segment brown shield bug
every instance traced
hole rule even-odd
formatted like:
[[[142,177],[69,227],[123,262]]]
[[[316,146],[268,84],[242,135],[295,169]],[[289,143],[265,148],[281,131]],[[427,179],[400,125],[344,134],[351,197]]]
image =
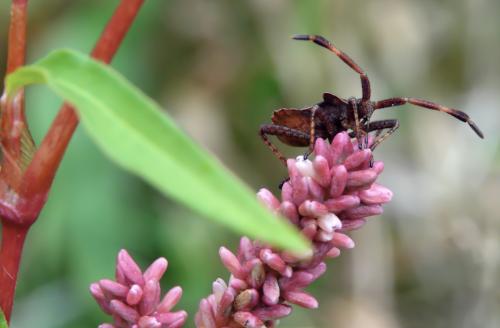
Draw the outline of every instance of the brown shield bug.
[[[346,100],[329,93],[323,93],[323,101],[312,106],[301,109],[291,109],[285,108],[274,111],[271,119],[273,123],[261,125],[259,133],[263,141],[282,162],[286,167],[286,159],[281,153],[276,146],[269,141],[268,135],[274,135],[282,142],[291,146],[304,147],[309,147],[309,152],[306,156],[312,151],[316,138],[323,138],[331,141],[337,133],[350,130],[350,136],[357,138],[359,148],[368,148],[368,133],[375,131],[375,137],[370,147],[372,151],[399,127],[399,120],[393,119],[370,121],[371,116],[375,110],[389,107],[400,106],[408,103],[421,107],[446,113],[468,124],[480,138],[484,138],[483,133],[467,114],[459,110],[447,107],[425,100],[414,98],[400,97],[390,98],[378,101],[372,101],[370,82],[365,72],[346,54],[337,48],[323,37],[314,35],[296,35],[292,39],[311,41],[331,51],[356,72],[360,75],[362,91],[362,98],[353,97]]]

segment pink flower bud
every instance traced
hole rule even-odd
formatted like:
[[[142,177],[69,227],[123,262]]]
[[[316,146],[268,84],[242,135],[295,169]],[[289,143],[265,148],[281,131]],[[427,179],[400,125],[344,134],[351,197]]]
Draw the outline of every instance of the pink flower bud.
[[[365,206],[360,206],[356,208],[351,209],[344,212],[340,215],[341,220],[354,220],[376,215],[379,215],[383,213],[383,209],[381,205],[367,205]]]
[[[138,327],[141,328],[161,328],[161,324],[162,325],[155,317],[148,316],[144,316],[140,318],[138,322]]]
[[[366,149],[359,151],[352,154],[348,156],[345,160],[344,165],[348,171],[350,171],[360,167],[363,164],[369,161],[372,156],[371,150],[369,149]]]
[[[126,250],[122,249],[119,253],[117,263],[121,270],[121,271],[127,279],[133,283],[140,285],[144,285],[144,281],[141,270],[134,260],[130,256]]]
[[[159,282],[155,280],[148,280],[145,285],[143,291],[143,297],[140,304],[140,312],[144,315],[148,315],[152,313],[156,308],[159,303],[161,290]]]
[[[170,289],[159,304],[156,310],[159,313],[163,313],[170,312],[175,306],[178,303],[182,296],[182,288],[178,286],[175,287],[171,289]]]
[[[156,315],[157,320],[161,323],[162,323],[162,327],[175,328],[182,327],[184,324],[187,318],[187,313],[184,311],[179,311],[175,312],[163,313]]]
[[[255,289],[246,289],[237,295],[235,299],[233,304],[236,311],[247,311],[252,309],[258,303],[259,299],[259,292]]]
[[[108,279],[103,279],[99,281],[99,284],[104,294],[105,295],[106,295],[108,299],[115,298],[125,298],[128,292],[128,287]]]
[[[305,308],[313,309],[318,307],[319,305],[316,299],[312,296],[304,292],[294,291],[287,291],[286,293],[285,291],[283,297],[289,302],[293,304],[295,304]]]
[[[275,275],[268,273],[265,280],[263,287],[263,295],[262,299],[265,304],[268,305],[274,305],[278,303],[280,294],[280,288],[278,284],[278,281]]]
[[[248,286],[248,284],[243,280],[236,278],[233,276],[231,276],[229,282],[229,286],[235,289],[236,290],[242,290],[247,288]]]
[[[257,259],[254,259],[246,263],[249,266],[250,270],[248,270],[250,273],[250,285],[254,288],[260,288],[264,282],[265,278],[265,269],[263,264],[261,260]]]
[[[326,187],[330,184],[331,180],[330,167],[327,160],[324,156],[318,155],[317,154],[313,162],[313,168],[315,172],[316,173],[312,176],[315,181],[316,182],[322,187]]]
[[[325,159],[326,159],[328,165],[331,166],[333,165],[333,160],[331,152],[330,146],[324,139],[320,138],[317,138],[315,144],[314,149],[315,155],[316,153],[316,158],[321,157]]]
[[[234,276],[238,278],[243,277],[245,276],[240,263],[236,256],[230,251],[226,248],[225,247],[221,247],[219,251],[219,254],[222,261],[224,265]]]
[[[331,242],[335,247],[350,249],[354,248],[355,244],[353,240],[348,236],[342,233],[338,232],[334,233],[333,238]]]
[[[167,269],[168,266],[168,262],[165,258],[161,257],[154,261],[148,268],[143,275],[145,281],[152,280],[154,280],[159,281]]]
[[[136,310],[129,306],[118,300],[112,300],[110,303],[110,307],[113,313],[114,313],[120,317],[124,320],[130,323],[134,323],[137,322],[140,316],[138,312]]]
[[[337,214],[348,209],[357,207],[360,203],[360,198],[354,195],[343,195],[336,198],[332,199],[326,201],[325,204],[327,206],[328,210],[336,214]]]
[[[361,188],[365,188],[372,184],[376,179],[378,175],[376,171],[372,169],[365,169],[367,170],[354,171],[349,173],[348,175],[347,184],[346,183],[347,188],[357,188],[355,189]]]
[[[278,304],[272,306],[260,308],[254,311],[253,310],[253,314],[263,321],[276,320],[280,319],[287,316],[291,313],[291,307],[287,305],[282,304]]]
[[[356,219],[354,220],[343,220],[342,223],[343,225],[341,231],[349,231],[356,230],[362,227],[366,222],[366,220],[364,219]]]
[[[341,228],[342,224],[340,220],[336,215],[331,213],[327,213],[327,214],[319,216],[317,222],[318,226],[324,231],[328,233],[332,233],[333,231]]]
[[[143,290],[139,285],[133,284],[130,288],[126,296],[126,301],[128,305],[137,305],[142,299],[143,294]]]
[[[374,183],[370,189],[360,191],[359,196],[363,204],[371,205],[372,204],[381,204],[389,202],[392,199],[393,193],[387,188],[378,184]]]
[[[257,197],[262,204],[266,206],[269,210],[273,212],[277,210],[280,206],[280,203],[278,199],[268,190],[264,188],[261,188],[257,194]]]
[[[248,328],[265,328],[264,324],[260,319],[249,312],[239,311],[234,314],[234,320],[243,327]]]
[[[270,249],[263,249],[260,254],[260,259],[266,264],[274,270],[275,270],[280,273],[284,273],[286,269],[286,264],[277,254],[273,253],[272,253]]]
[[[328,214],[328,210],[326,206],[319,202],[306,200],[306,201],[301,204],[298,209],[299,212],[302,216],[317,217]]]
[[[335,198],[341,196],[346,186],[348,178],[348,172],[344,165],[337,165],[333,167],[332,166],[331,172],[332,180],[331,178],[330,193],[329,191],[330,197]]]
[[[340,256],[341,252],[339,248],[334,247],[327,252],[326,257],[331,258],[335,258],[339,256]]]
[[[292,202],[288,201],[283,201],[280,206],[280,210],[281,214],[289,219],[291,223],[296,224],[298,223],[299,219],[299,215],[296,207]]]

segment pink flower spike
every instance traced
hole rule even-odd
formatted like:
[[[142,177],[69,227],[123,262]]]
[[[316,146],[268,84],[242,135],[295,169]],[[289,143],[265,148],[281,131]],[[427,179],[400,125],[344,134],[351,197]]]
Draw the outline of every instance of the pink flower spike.
[[[126,297],[126,301],[128,305],[137,305],[142,299],[143,293],[143,289],[138,285],[135,284],[130,287]]]
[[[159,313],[163,313],[170,312],[175,306],[178,303],[182,296],[182,288],[178,286],[176,286],[168,291],[158,306],[156,310]]]
[[[144,280],[141,271],[139,267],[126,250],[122,249],[118,254],[117,265],[120,267],[121,271],[127,279],[133,283],[140,285],[144,285]]]
[[[313,309],[318,308],[319,305],[316,299],[312,296],[304,292],[292,291],[288,291],[284,293],[283,297],[289,302],[293,304],[295,304],[305,308]]]
[[[197,328],[237,328],[246,327],[275,328],[278,319],[289,314],[292,309],[287,303],[295,304],[308,308],[318,308],[317,299],[302,291],[326,271],[325,259],[340,256],[340,249],[355,247],[351,238],[339,232],[361,227],[365,222],[364,218],[382,212],[382,203],[390,200],[390,191],[374,183],[376,179],[383,169],[383,163],[377,162],[370,168],[372,157],[370,149],[359,150],[356,141],[351,139],[345,131],[336,135],[330,145],[323,139],[317,138],[314,151],[311,155],[312,161],[301,158],[287,160],[289,180],[283,184],[281,192],[281,203],[268,190],[260,191],[258,197],[262,199],[267,199],[266,203],[300,229],[302,235],[313,243],[309,254],[294,254],[289,251],[277,249],[261,242],[242,238],[236,256],[231,253],[223,262],[232,274],[228,287],[224,285],[213,289],[213,293],[205,299],[206,305],[202,302],[195,318]],[[229,257],[234,258],[235,265],[231,265]],[[210,306],[210,314],[204,307]],[[241,272],[236,276],[233,271]]]
[[[116,269],[117,275],[123,283],[119,283],[106,279],[101,280],[100,282],[91,284],[90,290],[95,299],[105,312],[113,316],[114,324],[112,327],[121,328],[167,328],[180,327],[184,321],[180,320],[168,325],[163,324],[155,319],[158,314],[162,314],[169,315],[172,308],[178,301],[182,294],[182,290],[178,287],[173,288],[164,298],[160,305],[161,292],[159,280],[165,272],[168,262],[163,258],[159,258],[151,264],[144,274],[144,277],[152,278],[141,284],[136,284],[132,280],[140,280],[133,277],[141,271],[135,262],[126,251],[122,250],[118,255]],[[129,275],[132,271],[133,275]]]
[[[99,328],[115,328],[115,326],[110,324],[109,324],[105,323],[107,324],[102,324],[97,327]]]
[[[148,268],[143,275],[145,281],[152,280],[160,281],[160,280],[164,274],[167,269],[168,265],[168,261],[164,258],[160,257],[151,264]]]
[[[219,250],[219,255],[224,265],[234,276],[238,278],[243,277],[245,276],[240,263],[236,256],[230,251],[226,248],[222,246]]]
[[[257,194],[257,197],[261,203],[267,207],[271,212],[273,212],[277,211],[280,206],[280,203],[278,199],[268,190],[264,188],[261,188]]]
[[[342,233],[336,232],[333,237],[332,241],[330,242],[336,247],[350,249],[354,248],[355,244],[353,240],[348,236]]]
[[[372,204],[381,204],[389,202],[392,198],[393,194],[392,191],[385,187],[378,184],[374,183],[370,189],[360,191],[359,196],[363,204],[371,205]]]

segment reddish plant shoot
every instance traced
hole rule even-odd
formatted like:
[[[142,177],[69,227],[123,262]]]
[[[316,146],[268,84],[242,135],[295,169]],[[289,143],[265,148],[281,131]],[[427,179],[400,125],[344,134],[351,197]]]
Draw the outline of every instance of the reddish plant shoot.
[[[2,238],[0,252],[0,305],[8,321],[10,320],[21,255],[26,235],[30,227],[36,220],[45,203],[47,195],[63,155],[78,123],[78,119],[73,109],[65,103],[61,109],[38,149],[35,149],[27,124],[24,107],[24,95],[21,91],[14,99],[7,101],[5,94],[0,100],[2,115],[0,130],[2,157],[0,176],[0,217],[2,225]],[[137,14],[144,0],[122,0],[113,15],[92,52],[92,56],[108,63],[113,57]],[[8,46],[7,75],[25,64],[28,0],[12,0]]]

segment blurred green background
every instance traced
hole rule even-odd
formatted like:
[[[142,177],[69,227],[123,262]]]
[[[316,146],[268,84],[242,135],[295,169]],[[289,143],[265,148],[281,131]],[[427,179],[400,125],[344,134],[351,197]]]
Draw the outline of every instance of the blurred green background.
[[[400,118],[402,127],[376,151],[376,158],[386,162],[382,183],[396,192],[393,201],[385,207],[385,213],[352,235],[358,246],[330,263],[329,271],[310,289],[321,301],[317,311],[295,310],[292,316],[282,321],[282,327],[500,327],[500,91],[500,1],[491,0],[405,0],[265,1],[148,0],[112,65],[162,105],[190,135],[215,154],[254,189],[268,185],[274,192],[286,172],[256,135],[260,124],[268,121],[273,110],[282,107],[300,108],[319,101],[322,92],[329,91],[343,97],[360,96],[359,77],[332,54],[312,44],[290,41],[291,33],[322,34],[355,59],[371,78],[374,100],[398,95],[419,97],[462,109],[472,116],[487,137],[481,141],[466,125],[444,114],[418,109],[408,106],[378,112],[374,118]],[[30,233],[23,258],[12,328],[94,327],[107,320],[88,293],[88,285],[95,280],[113,276],[115,257],[119,249],[126,247],[143,267],[160,255],[171,263],[161,285],[166,289],[180,284],[185,292],[179,307],[189,311],[189,328],[200,299],[210,293],[212,280],[228,277],[217,256],[221,244],[236,250],[238,236],[159,195],[155,190],[121,170],[102,155],[80,128],[69,146],[46,207]],[[66,47],[89,52],[118,1],[78,0],[31,0],[29,6],[29,63],[57,48]],[[61,101],[41,86],[28,89],[28,113],[35,139],[39,142],[55,114]],[[9,0],[0,2],[0,74],[5,69]],[[287,155],[294,156],[303,151],[285,147]]]

